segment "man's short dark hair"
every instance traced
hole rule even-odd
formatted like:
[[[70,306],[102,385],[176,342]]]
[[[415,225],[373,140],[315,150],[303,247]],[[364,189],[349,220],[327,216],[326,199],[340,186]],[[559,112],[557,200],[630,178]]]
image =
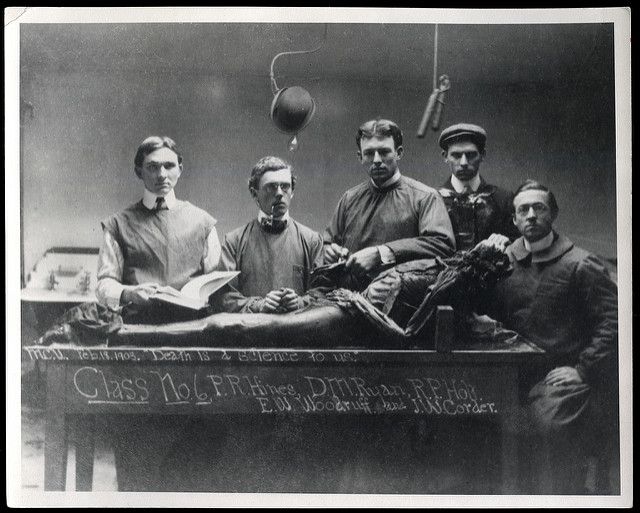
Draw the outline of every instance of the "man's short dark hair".
[[[523,192],[530,190],[537,190],[542,191],[547,193],[548,201],[551,212],[554,217],[559,213],[559,208],[554,195],[552,191],[547,187],[543,185],[539,182],[532,179],[528,179],[521,184],[515,192],[513,197],[512,206],[512,211],[515,212],[515,199],[517,195]]]
[[[253,168],[248,182],[249,190],[253,189],[258,190],[261,177],[267,172],[276,171],[287,168],[291,170],[292,191],[295,188],[296,178],[294,174],[291,165],[282,159],[274,156],[267,156],[260,159]]]
[[[179,164],[182,164],[183,159],[181,154],[177,147],[176,143],[170,138],[166,136],[149,136],[139,146],[135,155],[134,162],[135,168],[141,168],[147,155],[161,148],[165,147],[170,149],[177,155]]]
[[[356,137],[356,141],[359,151],[361,148],[361,138],[382,137],[392,137],[395,145],[396,151],[402,144],[403,139],[402,132],[396,123],[385,119],[375,119],[366,122],[359,127]]]

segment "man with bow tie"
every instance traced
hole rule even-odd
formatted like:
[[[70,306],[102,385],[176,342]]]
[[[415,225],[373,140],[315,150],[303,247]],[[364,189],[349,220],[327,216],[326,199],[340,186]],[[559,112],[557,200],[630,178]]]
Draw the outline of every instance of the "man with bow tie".
[[[183,171],[183,159],[174,141],[168,137],[150,136],[141,143],[134,158],[134,172],[144,185],[142,199],[124,210],[102,221],[103,239],[99,257],[98,280],[96,293],[100,302],[112,307],[124,306],[122,314],[125,322],[170,322],[171,316],[180,314],[150,301],[150,296],[161,286],[169,286],[179,289],[195,276],[213,271],[218,263],[220,255],[220,244],[215,226],[216,220],[203,210],[186,201],[177,200],[174,189]]]
[[[453,226],[458,251],[472,249],[477,243],[491,236],[496,242],[500,241],[504,247],[519,235],[511,220],[511,193],[499,187],[489,184],[479,175],[479,169],[485,155],[486,131],[481,127],[473,124],[461,123],[444,129],[439,138],[439,144],[442,149],[442,154],[451,171],[451,176],[439,190],[443,198]]]
[[[291,166],[282,159],[272,156],[263,157],[254,167],[249,180],[249,191],[259,210],[257,217],[245,225],[227,234],[224,239],[219,270],[229,271],[238,270],[242,273],[225,289],[215,296],[213,300],[217,309],[229,312],[282,313],[296,310],[306,305],[304,294],[309,285],[310,273],[314,267],[322,263],[322,240],[319,234],[290,217],[289,208],[296,184],[296,177],[292,173]]]

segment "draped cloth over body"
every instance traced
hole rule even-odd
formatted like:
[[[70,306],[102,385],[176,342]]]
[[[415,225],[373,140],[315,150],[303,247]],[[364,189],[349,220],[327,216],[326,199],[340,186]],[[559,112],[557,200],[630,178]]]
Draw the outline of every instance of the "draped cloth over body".
[[[389,347],[406,347],[418,342],[423,346],[430,338],[427,333],[439,305],[453,305],[461,322],[476,321],[468,317],[475,308],[481,292],[491,287],[508,272],[508,259],[503,253],[491,248],[480,246],[473,251],[460,253],[449,259],[428,259],[402,264],[381,273],[377,280],[397,275],[397,288],[393,288],[390,303],[385,307],[371,303],[367,298],[367,290],[363,294],[345,289],[324,287],[308,290],[308,305],[303,309],[285,314],[237,313],[219,313],[193,321],[159,324],[122,324],[121,319],[106,309],[80,307],[73,309],[41,339],[42,345],[57,342],[98,344],[105,342],[108,336],[110,345],[140,345],[203,346],[231,344],[242,347],[259,345],[267,347],[277,344],[281,347],[342,347],[351,345],[373,347],[385,344]],[[73,334],[92,330],[94,334],[90,339]],[[499,334],[502,341],[505,334],[494,331],[494,340]]]

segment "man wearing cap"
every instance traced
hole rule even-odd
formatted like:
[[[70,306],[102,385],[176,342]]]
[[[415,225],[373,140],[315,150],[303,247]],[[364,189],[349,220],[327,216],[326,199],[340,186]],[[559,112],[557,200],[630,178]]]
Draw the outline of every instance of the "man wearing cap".
[[[413,260],[432,257],[448,257],[455,251],[455,243],[451,223],[442,199],[435,190],[400,173],[398,163],[403,154],[402,132],[394,122],[382,119],[367,121],[359,127],[356,137],[358,159],[367,171],[370,179],[344,193],[324,234],[325,252],[325,263],[332,263],[344,259],[348,270],[359,278],[363,289],[382,268]]]
[[[212,299],[216,309],[229,312],[282,313],[298,309],[307,304],[303,294],[308,289],[311,269],[322,263],[322,253],[323,243],[320,234],[292,219],[289,214],[289,205],[293,196],[296,180],[289,164],[277,157],[269,156],[263,158],[254,166],[249,181],[249,190],[259,209],[257,217],[245,225],[227,234],[224,239],[219,270],[229,271],[238,270],[242,273],[225,289]]]
[[[529,179],[515,192],[513,222],[522,235],[506,249],[514,268],[509,277],[499,283],[487,302],[489,313],[522,336],[545,350],[549,357],[548,364],[540,368],[530,368],[525,380],[531,387],[528,398],[531,417],[544,445],[548,448],[549,466],[538,469],[537,476],[543,478],[543,493],[584,493],[585,474],[584,467],[591,450],[603,448],[610,455],[616,455],[617,419],[617,354],[618,334],[617,289],[606,268],[596,256],[576,246],[567,238],[552,228],[559,211],[555,197],[549,188]],[[534,445],[529,460],[545,453]]]
[[[487,183],[479,173],[480,166],[485,154],[486,132],[482,127],[473,124],[461,123],[444,129],[439,138],[439,144],[442,149],[442,154],[451,171],[451,176],[439,190],[445,202],[454,230],[458,250],[472,249],[477,243],[490,237],[505,246],[519,235],[511,220],[511,193],[497,186]]]

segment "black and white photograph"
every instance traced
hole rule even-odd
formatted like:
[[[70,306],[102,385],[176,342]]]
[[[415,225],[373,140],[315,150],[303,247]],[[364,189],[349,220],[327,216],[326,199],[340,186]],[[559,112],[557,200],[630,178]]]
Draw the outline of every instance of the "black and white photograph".
[[[15,7],[5,9],[5,172],[7,415],[7,497],[9,506],[231,507],[505,507],[628,507],[632,506],[631,103],[631,8],[563,9],[272,8],[162,7],[67,8]]]

